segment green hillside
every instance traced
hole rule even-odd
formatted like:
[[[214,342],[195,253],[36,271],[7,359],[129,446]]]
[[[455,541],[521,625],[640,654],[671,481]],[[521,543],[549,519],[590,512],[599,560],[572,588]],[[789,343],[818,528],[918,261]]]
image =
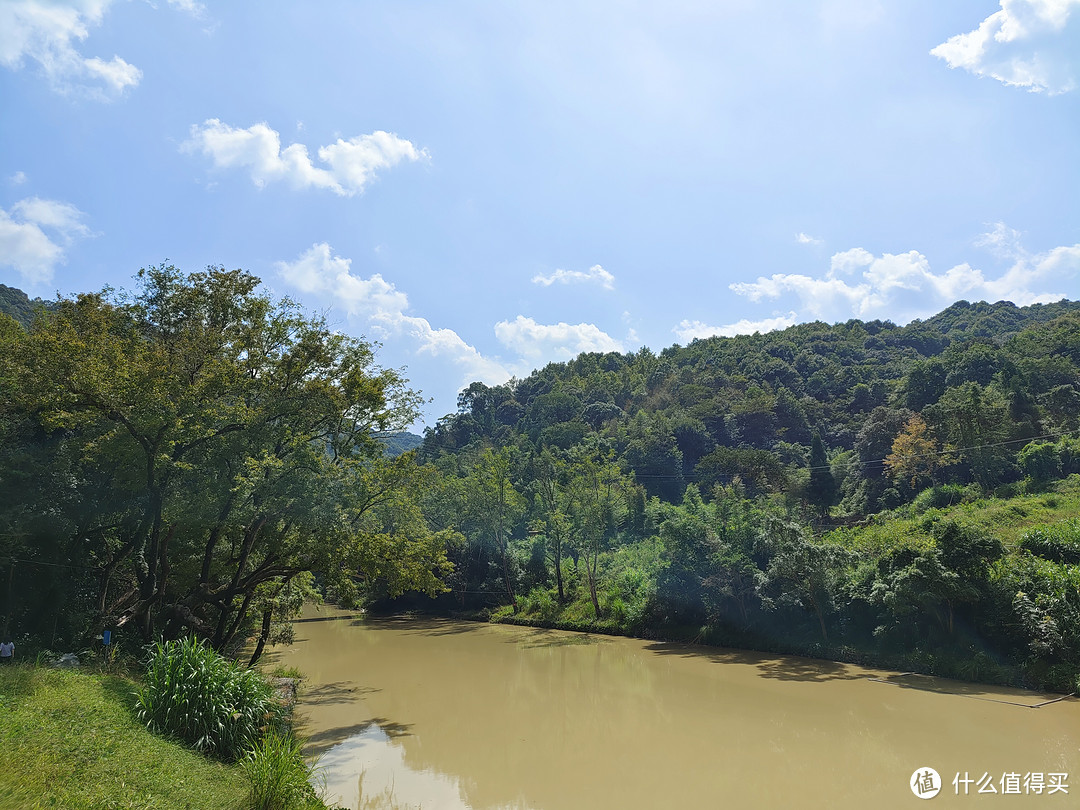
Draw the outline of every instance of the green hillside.
[[[1071,689],[1080,670],[1080,610],[1075,559],[1043,554],[1026,533],[1072,536],[1078,503],[1075,474],[1080,472],[1080,303],[1066,301],[1033,306],[960,302],[931,318],[902,327],[886,322],[809,323],[767,334],[699,340],[653,353],[581,355],[502,386],[471,385],[459,398],[459,410],[426,433],[421,457],[439,469],[457,500],[432,502],[430,509],[465,534],[468,544],[450,555],[456,566],[450,582],[459,606],[489,606],[504,620],[698,639],[718,643],[889,663],[910,669]]]
[[[215,267],[189,276],[161,266],[145,271],[140,293],[89,295],[59,302],[27,328],[0,316],[0,559],[10,559],[10,624],[25,650],[59,641],[77,648],[104,626],[124,627],[130,643],[194,632],[220,650],[253,633],[263,644],[290,637],[289,622],[312,587],[339,602],[491,615],[496,619],[782,651],[1071,691],[1080,675],[1080,567],[1077,478],[1080,473],[1080,302],[1029,306],[959,302],[936,316],[901,327],[884,321],[800,324],[778,332],[701,340],[655,352],[584,354],[496,387],[474,382],[459,394],[459,409],[428,429],[416,453],[403,453],[421,401],[396,372],[375,367],[371,347],[262,294],[256,277]]]
[[[41,300],[40,298],[30,299],[26,293],[19,289],[0,284],[0,313],[8,315],[21,324],[25,328],[29,326],[39,308],[49,308],[50,304]]]

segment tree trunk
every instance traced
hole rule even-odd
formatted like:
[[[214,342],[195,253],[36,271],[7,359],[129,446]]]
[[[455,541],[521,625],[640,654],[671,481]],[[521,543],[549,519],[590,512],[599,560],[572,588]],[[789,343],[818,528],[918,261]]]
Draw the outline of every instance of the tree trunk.
[[[501,537],[496,535],[496,545],[499,550],[501,559],[504,584],[514,612],[517,613],[518,608],[515,595],[512,586],[509,571],[507,548]]]
[[[564,604],[566,600],[565,598],[564,585],[561,569],[561,543],[556,545],[556,552],[554,564],[555,569],[558,595],[558,600],[560,605]]]
[[[586,571],[591,599],[594,609],[596,619],[599,620],[602,616],[596,588],[596,565],[598,558],[598,549],[595,549],[592,561],[586,556]]]
[[[273,608],[272,605],[263,609],[261,629],[259,637],[254,651],[248,663],[248,667],[253,667],[258,661],[263,653],[264,647],[269,637],[271,628]]]

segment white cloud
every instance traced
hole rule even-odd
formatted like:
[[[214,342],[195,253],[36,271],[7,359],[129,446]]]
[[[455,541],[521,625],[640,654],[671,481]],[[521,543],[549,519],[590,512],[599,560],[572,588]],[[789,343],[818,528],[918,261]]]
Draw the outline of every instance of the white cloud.
[[[712,336],[731,337],[742,334],[749,334],[769,332],[783,329],[795,324],[797,320],[796,313],[792,312],[785,316],[779,316],[753,321],[746,319],[742,319],[735,323],[721,326],[712,326],[697,320],[684,320],[676,327],[672,329],[681,343],[688,343],[696,339],[702,339]]]
[[[832,256],[830,262],[830,268],[827,275],[830,279],[835,278],[838,274],[849,275],[871,265],[875,259],[872,254],[861,248],[855,248],[847,251],[839,252]]]
[[[330,168],[314,166],[306,146],[295,142],[282,149],[280,134],[265,123],[259,123],[247,128],[235,128],[216,119],[209,119],[201,125],[192,125],[190,139],[181,146],[184,151],[197,152],[211,159],[215,167],[221,169],[246,168],[256,186],[261,187],[270,182],[284,180],[295,188],[315,188],[328,189],[341,196],[352,196],[362,192],[378,170],[392,167],[403,160],[415,161],[429,157],[426,150],[418,149],[409,141],[387,132],[379,131],[345,140],[339,138],[336,142],[317,150],[318,158]]]
[[[795,239],[799,244],[814,245],[820,245],[824,243],[824,240],[809,235],[803,232],[796,233]]]
[[[280,277],[299,291],[331,298],[351,315],[363,318],[378,339],[407,338],[414,341],[416,354],[442,358],[460,369],[462,385],[477,380],[490,384],[500,384],[514,376],[522,376],[545,362],[570,359],[583,352],[625,351],[624,345],[592,324],[542,324],[520,315],[514,321],[501,321],[494,326],[495,337],[517,355],[508,360],[484,355],[452,329],[435,327],[425,318],[409,313],[408,296],[378,274],[364,278],[351,273],[351,260],[337,255],[327,243],[316,243],[292,262],[277,262]]]
[[[407,296],[377,274],[368,279],[357,277],[350,272],[351,260],[333,254],[331,247],[326,242],[315,244],[293,262],[278,262],[277,267],[282,278],[303,292],[329,295],[342,304],[349,314],[370,317],[385,317],[388,312],[398,317],[408,306]]]
[[[569,271],[562,269],[557,269],[549,276],[538,274],[532,278],[532,283],[548,287],[555,283],[566,284],[594,282],[599,283],[604,289],[613,290],[614,286],[615,276],[598,264],[589,268],[588,272],[578,271]]]
[[[876,256],[861,248],[835,254],[824,277],[816,278],[799,274],[775,274],[752,282],[730,284],[730,289],[754,302],[791,296],[799,300],[800,316],[835,321],[856,317],[862,319],[887,318],[901,323],[928,316],[959,299],[996,301],[1008,300],[1020,306],[1060,300],[1080,276],[1080,244],[1060,247],[1038,255],[1028,255],[1017,243],[1015,233],[1002,224],[993,233],[983,236],[979,243],[995,246],[1004,242],[1015,260],[1012,266],[998,278],[989,278],[965,262],[938,274],[933,271],[926,257],[916,251]],[[680,326],[692,335],[694,323]]]
[[[28,179],[26,174],[22,171],[17,171],[9,178],[9,182],[13,185],[21,185],[25,183]]]
[[[89,236],[91,231],[80,221],[84,214],[70,204],[35,197],[22,200],[12,206],[10,212],[0,209],[0,266],[7,266],[16,270],[28,284],[34,285],[46,283],[51,280],[56,266],[65,260],[64,248],[78,236]]]
[[[187,13],[197,19],[204,19],[206,12],[206,8],[204,4],[193,0],[168,0],[168,4],[172,7]]]
[[[1026,255],[1020,244],[1021,232],[1008,227],[1002,221],[994,224],[993,230],[983,234],[975,241],[975,246],[987,248],[993,255],[1004,258],[1019,260]]]
[[[67,2],[50,2],[46,0],[6,0],[0,3],[0,63],[10,69],[19,69],[27,59],[36,62],[55,91],[62,92],[80,92],[99,100],[117,96],[126,89],[138,84],[142,75],[141,70],[115,55],[107,61],[99,57],[85,57],[75,48],[75,43],[87,39],[90,28],[100,24],[112,0],[71,0]]]
[[[328,296],[342,304],[350,315],[363,317],[382,338],[406,334],[418,344],[417,352],[445,358],[462,369],[464,383],[479,380],[489,384],[502,384],[521,369],[504,365],[500,360],[485,357],[450,328],[433,328],[427,319],[405,314],[409,306],[407,295],[377,273],[367,279],[351,274],[351,260],[335,255],[328,243],[317,243],[292,262],[277,262],[280,277],[303,292]]]
[[[1080,56],[1080,15],[1072,13],[1080,10],[1080,0],[1000,0],[1000,9],[986,18],[972,31],[954,36],[931,50],[931,54],[945,60],[951,68],[963,68],[978,76],[990,76],[1008,85],[1022,87],[1034,92],[1046,92],[1052,95],[1070,91],[1077,86],[1077,60]]]
[[[518,315],[514,321],[501,321],[495,325],[495,333],[500,342],[514,350],[525,359],[535,363],[554,360],[568,360],[583,352],[624,352],[622,343],[608,335],[593,324],[583,323],[573,325],[562,322],[555,324],[540,324],[531,318]]]

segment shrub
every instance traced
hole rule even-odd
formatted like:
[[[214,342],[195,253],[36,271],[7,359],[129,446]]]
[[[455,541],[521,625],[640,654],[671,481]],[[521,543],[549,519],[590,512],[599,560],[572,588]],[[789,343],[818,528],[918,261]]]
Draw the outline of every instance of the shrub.
[[[971,499],[969,488],[958,484],[946,484],[931,487],[924,490],[917,495],[913,502],[913,507],[915,514],[921,514],[930,509],[938,509],[959,504]]]
[[[282,736],[272,730],[261,738],[242,760],[241,764],[251,783],[248,806],[254,810],[304,810],[325,807],[310,782],[312,770],[304,760],[300,742],[291,736]]]
[[[537,585],[527,596],[518,601],[522,612],[543,622],[552,622],[556,620],[560,611],[560,607],[550,590]]]
[[[1048,442],[1030,442],[1018,453],[1018,462],[1024,474],[1035,482],[1040,483],[1059,478],[1062,473],[1062,465],[1061,456],[1057,446]]]
[[[222,657],[197,639],[187,638],[182,640],[155,644],[149,659],[144,687],[136,694],[135,715],[153,732],[174,736],[202,752],[229,761],[235,760],[254,744],[265,727],[279,720],[282,711],[274,696],[273,689],[257,671],[246,669]]]
[[[1080,564],[1080,520],[1072,519],[1055,525],[1035,527],[1024,534],[1019,541],[1019,547],[1039,557],[1059,563]]]

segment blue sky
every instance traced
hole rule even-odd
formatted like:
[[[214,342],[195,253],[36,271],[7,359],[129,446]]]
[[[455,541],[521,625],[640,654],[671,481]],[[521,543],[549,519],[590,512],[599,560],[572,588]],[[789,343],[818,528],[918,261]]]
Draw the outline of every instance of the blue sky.
[[[187,271],[214,264],[246,269],[347,332],[381,341],[380,364],[400,368],[429,399],[426,423],[455,409],[456,392],[474,378],[493,384],[583,351],[658,349],[708,335],[766,330],[804,321],[887,318],[899,323],[933,314],[958,299],[1032,303],[1080,296],[1080,0],[876,0],[639,2],[194,2],[190,0],[0,0],[0,281],[43,297],[132,284],[137,269],[166,260]]]

